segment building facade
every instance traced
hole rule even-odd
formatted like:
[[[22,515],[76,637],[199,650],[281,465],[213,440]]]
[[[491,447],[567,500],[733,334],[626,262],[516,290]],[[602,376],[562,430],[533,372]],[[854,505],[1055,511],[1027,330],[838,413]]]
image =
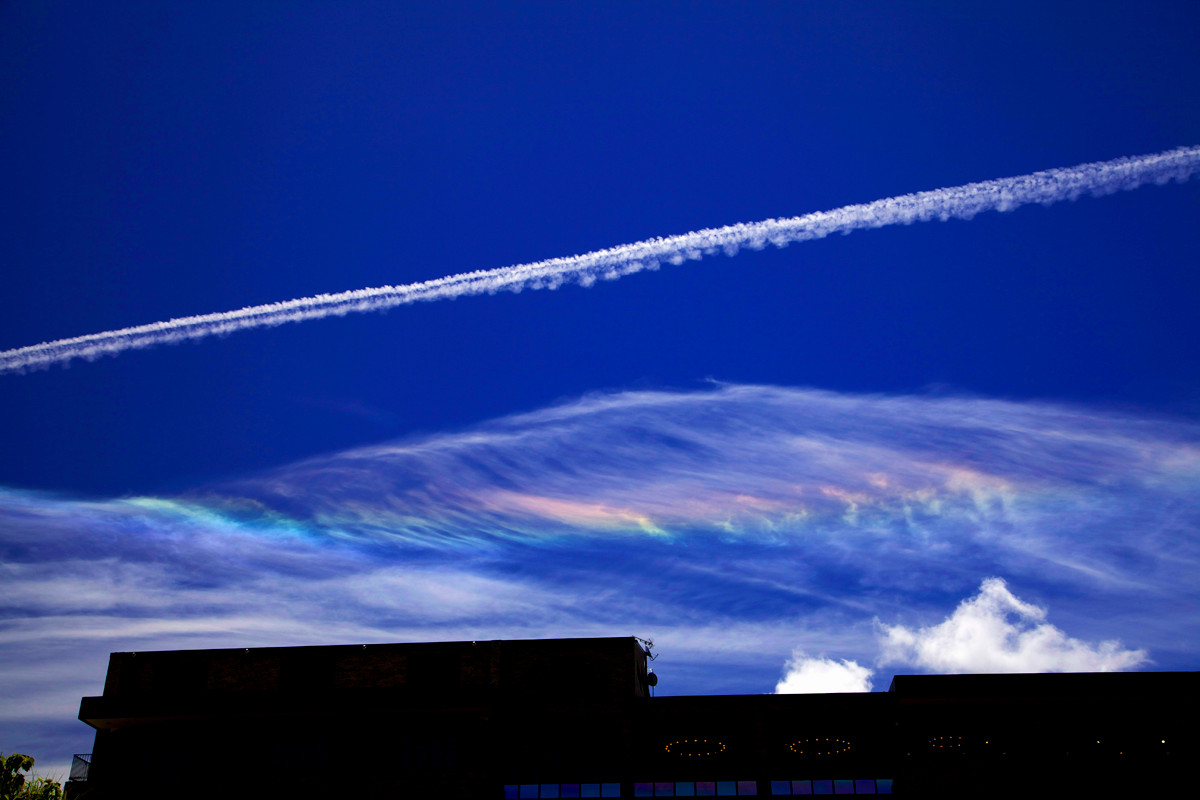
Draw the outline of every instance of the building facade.
[[[1193,728],[1199,673],[897,676],[887,693],[650,697],[646,650],[633,637],[125,653],[112,653],[103,696],[82,699],[79,718],[97,730],[85,780],[71,781],[71,796],[88,798],[191,797],[565,798],[594,797],[790,796],[808,794],[890,794],[913,797],[981,797],[1099,792],[1137,794],[1182,783],[1197,747]]]

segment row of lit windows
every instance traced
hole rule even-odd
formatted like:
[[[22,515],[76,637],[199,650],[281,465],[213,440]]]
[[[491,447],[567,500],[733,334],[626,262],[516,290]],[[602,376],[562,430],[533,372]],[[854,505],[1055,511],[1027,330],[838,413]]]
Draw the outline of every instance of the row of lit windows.
[[[891,794],[893,781],[889,779],[837,779],[835,780],[811,780],[771,781],[771,795],[854,794]]]
[[[756,796],[758,792],[757,780],[732,781],[634,782],[634,797]],[[834,780],[812,780],[770,781],[772,795],[780,796],[834,794],[891,794],[893,781],[889,779],[838,779]],[[621,797],[620,783],[555,784],[521,784],[505,785],[505,800],[522,800],[540,798],[586,798]]]
[[[756,780],[744,781],[690,782],[674,782],[634,783],[634,797],[752,796],[758,794]],[[852,794],[892,794],[892,779],[841,779],[835,780],[770,781],[772,795]]]
[[[671,796],[691,797],[696,796],[746,796],[757,795],[757,782],[753,780],[744,781],[708,781],[686,782],[634,782],[634,797]]]
[[[529,784],[505,785],[505,800],[523,800],[527,798],[588,798],[621,797],[620,783],[555,784]]]

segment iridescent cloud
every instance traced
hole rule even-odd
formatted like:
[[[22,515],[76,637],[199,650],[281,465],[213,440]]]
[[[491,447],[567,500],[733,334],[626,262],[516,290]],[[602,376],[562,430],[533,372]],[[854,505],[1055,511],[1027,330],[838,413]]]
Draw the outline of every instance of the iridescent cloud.
[[[27,700],[0,711],[0,733],[35,731],[71,718],[80,695],[98,692],[109,650],[574,635],[644,635],[660,643],[664,692],[771,691],[794,651],[835,663],[876,664],[881,630],[932,632],[988,577],[1001,577],[1026,606],[1053,607],[1056,630],[1081,653],[1116,639],[1127,652],[1143,650],[1156,668],[1194,668],[1200,656],[1197,575],[1200,564],[1200,428],[1191,422],[1055,404],[960,397],[853,395],[780,387],[717,385],[703,391],[604,393],[451,433],[403,440],[314,459],[179,496],[86,500],[14,491],[0,494],[0,693]]]

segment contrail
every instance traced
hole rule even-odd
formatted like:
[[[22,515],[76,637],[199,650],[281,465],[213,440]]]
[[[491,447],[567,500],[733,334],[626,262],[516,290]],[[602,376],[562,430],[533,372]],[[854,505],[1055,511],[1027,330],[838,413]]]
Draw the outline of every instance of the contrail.
[[[488,270],[468,272],[422,282],[318,295],[224,312],[192,316],[38,344],[0,352],[0,373],[103,355],[241,330],[353,313],[375,311],[411,303],[508,290],[557,288],[566,283],[591,286],[596,280],[611,280],[668,263],[677,264],[719,252],[733,256],[742,246],[757,249],[822,238],[835,233],[932,220],[968,219],[984,211],[1007,211],[1029,203],[1049,204],[1090,194],[1099,196],[1152,183],[1184,182],[1200,171],[1200,145],[1149,155],[1122,158],[910,194],[800,216],[733,225],[633,243],[577,255]]]

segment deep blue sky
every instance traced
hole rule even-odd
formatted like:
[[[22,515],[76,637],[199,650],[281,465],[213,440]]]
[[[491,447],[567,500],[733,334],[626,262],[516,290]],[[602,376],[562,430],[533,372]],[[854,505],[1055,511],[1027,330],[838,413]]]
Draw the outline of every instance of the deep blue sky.
[[[573,253],[693,228],[804,213],[911,191],[1193,144],[1200,130],[1196,4],[811,4],[430,4],[361,3],[7,4],[0,11],[0,140],[5,188],[0,226],[8,288],[0,297],[0,348],[320,292],[395,283]],[[934,385],[993,396],[1082,400],[1190,412],[1198,395],[1200,339],[1195,333],[1198,188],[1172,187],[959,223],[889,230],[665,270],[593,289],[484,298],[262,332],[1,379],[0,484],[114,494],[174,488],[404,433],[452,428],[597,389],[694,386],[707,377],[857,391],[916,391]]]
[[[31,752],[53,766],[90,747],[89,730],[73,718],[80,695],[99,693],[108,651],[434,639],[641,634],[660,641],[663,692],[771,691],[779,678],[848,661],[876,670],[876,689],[896,671],[1200,668],[1200,334],[1200,180],[947,222],[894,227],[664,268],[589,287],[471,297],[231,335],[0,377],[0,750]],[[1200,4],[1180,3],[632,3],[35,2],[0,3],[0,350],[182,316],[522,263],[712,226],[803,214],[910,192],[1200,144]],[[1008,632],[933,660],[897,642],[938,642],[951,630]]]

